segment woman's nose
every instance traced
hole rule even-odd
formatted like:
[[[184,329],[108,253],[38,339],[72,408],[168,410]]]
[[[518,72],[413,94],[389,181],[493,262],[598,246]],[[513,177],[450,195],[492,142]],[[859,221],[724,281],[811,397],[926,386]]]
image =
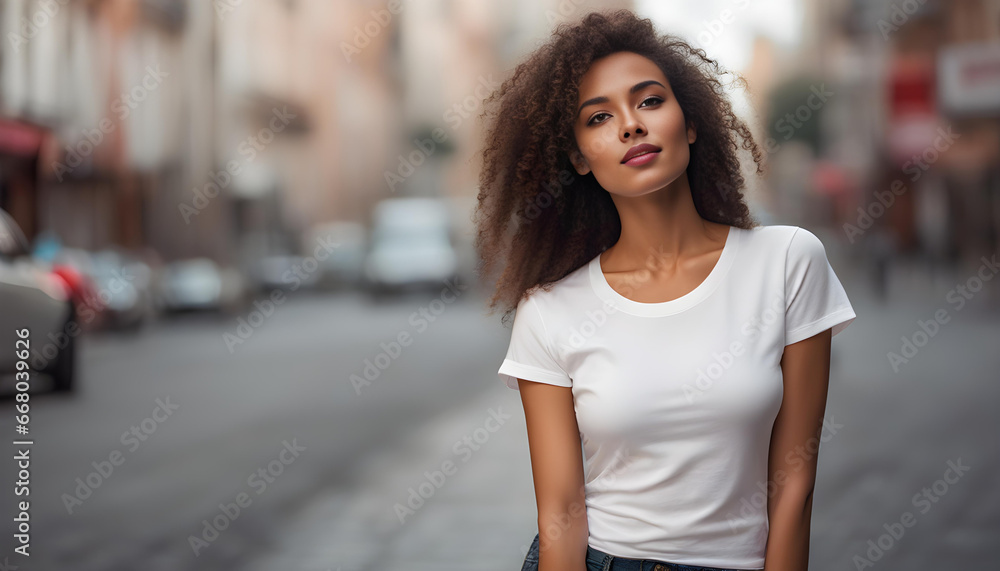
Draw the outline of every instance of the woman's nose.
[[[623,116],[622,131],[621,135],[623,139],[626,139],[633,135],[644,133],[644,128],[634,113],[627,113]]]
[[[636,134],[634,135],[642,134],[644,131],[641,125],[636,122],[625,125],[623,132],[623,138],[628,139],[631,135]]]

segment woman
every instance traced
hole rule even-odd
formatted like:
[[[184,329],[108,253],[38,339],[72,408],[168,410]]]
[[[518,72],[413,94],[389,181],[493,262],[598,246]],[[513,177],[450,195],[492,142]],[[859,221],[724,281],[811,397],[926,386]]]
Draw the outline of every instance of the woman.
[[[487,101],[492,111],[479,193],[477,245],[485,274],[504,262],[490,306],[516,310],[509,349],[498,373],[510,388],[519,390],[525,412],[539,526],[522,568],[545,571],[642,569],[756,569],[802,571],[807,568],[812,496],[829,373],[831,339],[856,317],[818,237],[801,227],[756,225],[744,201],[738,150],[743,146],[761,171],[762,155],[747,126],[735,116],[708,64],[716,63],[677,38],[657,35],[651,22],[623,11],[589,15],[578,25],[560,25],[551,41],[527,58]]]

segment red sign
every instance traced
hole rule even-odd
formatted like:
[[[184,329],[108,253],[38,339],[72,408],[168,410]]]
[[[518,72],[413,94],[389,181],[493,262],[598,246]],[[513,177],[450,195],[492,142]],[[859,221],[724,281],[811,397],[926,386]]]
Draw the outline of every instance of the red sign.
[[[890,117],[895,118],[910,115],[936,115],[936,82],[934,61],[928,58],[920,57],[900,57],[893,60],[888,89]]]
[[[28,157],[38,154],[45,131],[39,128],[23,122],[0,118],[0,154],[4,154]]]

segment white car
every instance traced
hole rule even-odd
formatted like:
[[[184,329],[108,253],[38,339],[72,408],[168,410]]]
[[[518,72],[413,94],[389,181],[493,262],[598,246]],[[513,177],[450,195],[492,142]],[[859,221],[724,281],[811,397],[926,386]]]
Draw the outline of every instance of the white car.
[[[16,381],[15,373],[19,372],[16,351],[24,346],[18,347],[19,331],[27,329],[29,383],[34,383],[33,373],[41,372],[51,376],[54,391],[67,392],[72,391],[75,371],[75,349],[80,327],[75,321],[74,309],[68,288],[62,280],[36,263],[30,256],[26,239],[14,220],[4,211],[0,209],[0,376]]]
[[[367,236],[365,226],[359,222],[344,220],[337,220],[314,225],[303,236],[303,250],[308,256],[319,254],[318,261],[319,286],[325,288],[341,288],[356,287],[362,280]],[[326,245],[333,245],[331,251],[327,251]]]
[[[177,261],[167,264],[157,279],[157,304],[160,310],[171,312],[207,310],[225,312],[236,312],[241,305],[244,289],[243,279],[235,269],[221,266],[209,258],[200,257]]]
[[[450,213],[446,202],[431,198],[395,198],[381,201],[376,207],[374,213],[371,244],[365,263],[365,279],[367,286],[375,292],[413,287],[442,286],[447,279],[455,277],[458,269],[457,255],[451,241]]]

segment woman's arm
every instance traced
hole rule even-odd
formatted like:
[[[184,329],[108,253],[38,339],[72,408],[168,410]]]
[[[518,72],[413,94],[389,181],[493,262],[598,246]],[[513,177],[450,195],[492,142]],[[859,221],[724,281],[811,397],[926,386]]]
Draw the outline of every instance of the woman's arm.
[[[832,331],[828,329],[816,335],[785,347],[780,363],[783,376],[783,400],[773,426],[768,461],[768,488],[774,487],[775,492],[769,496],[767,507],[769,526],[764,571],[806,571],[808,567],[811,511],[818,452],[828,391]]]
[[[576,569],[583,571],[586,567],[586,556],[589,534],[584,497],[584,476],[581,443],[571,388],[517,379],[525,414],[533,478],[538,514],[539,546],[539,571],[562,571]]]

